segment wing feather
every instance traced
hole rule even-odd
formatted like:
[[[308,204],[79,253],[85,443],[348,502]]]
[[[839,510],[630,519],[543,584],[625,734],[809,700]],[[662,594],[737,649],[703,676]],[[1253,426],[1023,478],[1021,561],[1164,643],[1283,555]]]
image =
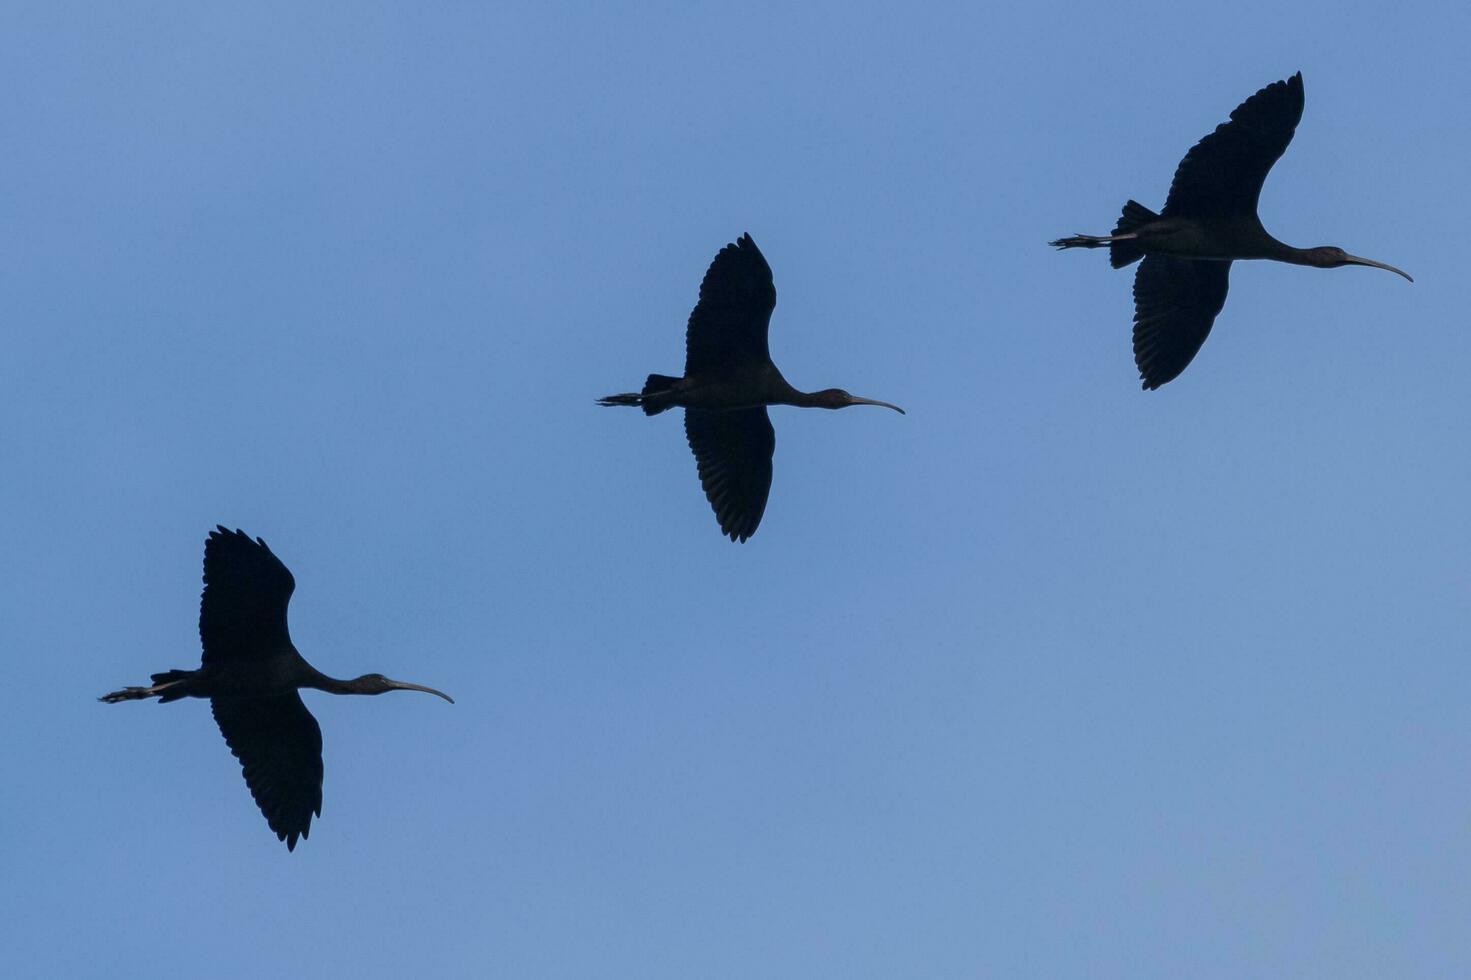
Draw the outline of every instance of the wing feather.
[[[276,656],[290,648],[286,611],[296,583],[291,573],[262,540],[221,526],[211,532],[205,545],[204,570],[205,587],[201,596],[200,627],[204,664],[238,660],[257,660]]]
[[[1135,308],[1133,342],[1136,363],[1145,389],[1155,389],[1177,377],[1188,365],[1206,340],[1215,318],[1223,307],[1227,293],[1230,262],[1183,259],[1155,253],[1145,256],[1136,273],[1134,287]]]
[[[770,490],[775,442],[774,431],[764,406],[746,409],[721,411],[686,408],[685,420],[687,440],[696,459],[701,483],[723,532],[733,540],[743,542],[755,532],[762,518]]]
[[[727,370],[744,363],[757,363],[769,360],[768,336],[769,322],[776,300],[771,269],[749,234],[743,234],[739,240],[722,248],[712,262],[701,284],[699,300],[690,315],[687,327],[686,377]]]
[[[243,775],[252,796],[273,831],[293,851],[298,838],[308,838],[312,815],[321,816],[323,769],[320,727],[295,690],[283,695],[238,698],[218,697],[211,699],[212,713],[231,751],[241,762]]]
[[[1199,217],[1255,215],[1261,188],[1270,169],[1285,151],[1302,116],[1304,104],[1303,82],[1300,72],[1288,79],[1270,83],[1231,112],[1230,120],[1199,141],[1185,156],[1176,171],[1162,217]]]

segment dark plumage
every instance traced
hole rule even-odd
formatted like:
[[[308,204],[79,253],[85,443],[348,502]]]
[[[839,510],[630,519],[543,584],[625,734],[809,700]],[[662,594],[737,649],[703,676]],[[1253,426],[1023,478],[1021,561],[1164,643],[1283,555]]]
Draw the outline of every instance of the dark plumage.
[[[247,786],[272,830],[293,851],[298,839],[308,837],[312,816],[320,816],[323,772],[321,729],[300,698],[297,688],[310,687],[336,694],[380,694],[390,690],[418,690],[452,700],[437,690],[372,674],[349,680],[333,679],[313,669],[295,649],[287,629],[287,607],[295,586],[294,577],[262,540],[219,526],[206,540],[200,618],[202,665],[199,670],[172,670],[152,675],[152,686],[123,688],[99,699],[107,703],[157,697],[162,704],[185,697],[209,697],[214,718],[233,754],[239,759]]]
[[[878,405],[904,412],[893,404],[850,395],[838,388],[805,394],[785,381],[769,356],[768,325],[777,299],[771,269],[748,233],[720,250],[702,280],[699,299],[689,317],[686,334],[686,361],[684,377],[650,374],[641,392],[611,395],[599,400],[599,404],[641,407],[648,416],[675,407],[684,407],[686,438],[697,462],[701,483],[723,533],[742,543],[755,533],[763,515],[771,483],[775,436],[766,407],[775,404],[836,409],[858,404]]]
[[[1177,377],[1199,351],[1226,299],[1230,262],[1240,259],[1268,259],[1323,268],[1354,264],[1381,268],[1411,278],[1399,269],[1327,246],[1301,250],[1284,244],[1266,232],[1256,213],[1265,177],[1290,143],[1305,106],[1301,73],[1266,86],[1233,110],[1231,117],[1191,148],[1177,168],[1163,212],[1156,214],[1133,200],[1127,202],[1117,225],[1110,236],[1077,235],[1050,243],[1058,248],[1109,247],[1112,267],[1120,268],[1143,258],[1135,279],[1134,351],[1144,389],[1155,389]]]

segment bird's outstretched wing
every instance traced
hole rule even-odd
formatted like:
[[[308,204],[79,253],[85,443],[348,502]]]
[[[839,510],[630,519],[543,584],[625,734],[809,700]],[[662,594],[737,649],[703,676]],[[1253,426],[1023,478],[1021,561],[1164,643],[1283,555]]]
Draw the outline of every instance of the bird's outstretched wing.
[[[722,248],[711,264],[701,284],[699,301],[691,312],[687,327],[685,376],[730,369],[741,364],[769,360],[768,329],[776,298],[771,269],[749,234],[743,234],[739,240]]]
[[[231,532],[222,526],[211,532],[205,545],[204,588],[201,600],[200,625],[204,664],[236,660],[263,659],[283,652],[290,647],[286,610],[295,585],[292,574],[259,538],[253,540],[241,530]]]
[[[241,761],[246,785],[272,830],[293,850],[298,838],[308,838],[312,815],[320,816],[323,772],[321,732],[318,724],[295,691],[282,695],[242,698],[211,698],[213,715],[232,753]]]
[[[1148,254],[1137,269],[1134,286],[1135,309],[1133,339],[1135,359],[1145,389],[1155,389],[1177,377],[1186,367],[1204,343],[1215,318],[1223,307],[1228,288],[1229,261],[1188,260],[1159,254]]]
[[[699,477],[722,531],[734,541],[743,542],[755,532],[764,512],[771,484],[775,436],[765,407],[727,411],[714,411],[686,408],[685,425],[687,439],[697,461]]]
[[[1304,93],[1301,72],[1266,86],[1233,110],[1229,121],[1220,125],[1189,151],[1177,168],[1162,217],[1202,217],[1255,215],[1260,192],[1268,172],[1290,143],[1303,111]]]

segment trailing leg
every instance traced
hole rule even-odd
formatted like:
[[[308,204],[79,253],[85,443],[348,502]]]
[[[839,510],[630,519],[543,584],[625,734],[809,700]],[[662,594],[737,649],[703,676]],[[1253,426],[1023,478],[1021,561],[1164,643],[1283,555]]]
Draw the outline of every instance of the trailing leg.
[[[1111,265],[1115,268],[1122,268],[1144,257],[1145,251],[1138,241],[1140,228],[1160,219],[1159,215],[1130,199],[1124,206],[1116,227],[1110,235],[1100,236],[1080,234],[1052,241],[1048,244],[1061,249],[1080,247],[1085,248],[1109,247]]]
[[[176,669],[152,675],[153,685],[145,687],[132,686],[101,696],[99,700],[106,703],[117,703],[122,701],[145,699],[157,696],[162,704],[187,696],[190,692],[186,688],[187,682],[191,680],[197,672]]]
[[[1079,247],[1088,248],[1096,248],[1109,246],[1115,240],[1113,236],[1096,236],[1081,234],[1076,235],[1048,242],[1049,245],[1062,249]],[[1134,238],[1130,234],[1128,238]]]

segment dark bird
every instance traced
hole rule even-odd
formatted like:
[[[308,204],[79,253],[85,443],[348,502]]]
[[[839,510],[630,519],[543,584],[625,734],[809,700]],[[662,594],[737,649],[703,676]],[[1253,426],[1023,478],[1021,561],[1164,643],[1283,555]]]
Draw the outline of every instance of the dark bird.
[[[199,624],[203,650],[200,670],[171,670],[151,675],[152,686],[124,688],[99,698],[108,703],[158,697],[161,704],[187,697],[209,698],[215,720],[233,754],[240,760],[249,790],[274,833],[293,851],[298,839],[308,837],[312,815],[320,816],[323,772],[321,731],[297,691],[303,687],[339,694],[377,695],[393,690],[414,690],[453,700],[439,690],[370,673],[347,681],[329,677],[314,669],[296,650],[288,634],[287,607],[295,586],[293,575],[262,541],[220,526],[205,543],[204,581]]]
[[[1112,267],[1121,268],[1143,258],[1135,277],[1134,353],[1144,389],[1155,389],[1179,376],[1202,346],[1226,299],[1230,262],[1240,259],[1267,259],[1322,268],[1358,265],[1384,269],[1413,280],[1399,268],[1349,254],[1334,245],[1303,249],[1281,243],[1265,230],[1257,214],[1259,195],[1268,172],[1290,143],[1305,106],[1302,73],[1266,86],[1235,109],[1229,119],[1189,150],[1177,169],[1163,211],[1158,214],[1129,199],[1111,236],[1076,235],[1049,243],[1062,249],[1109,247]]]
[[[771,483],[775,435],[765,407],[776,404],[834,409],[857,405],[878,405],[903,413],[903,409],[886,402],[855,396],[836,388],[807,393],[790,386],[770,358],[767,331],[776,300],[771,269],[749,234],[719,250],[702,281],[699,299],[687,320],[685,376],[649,375],[641,392],[610,395],[598,401],[603,406],[639,406],[649,416],[677,406],[685,408],[686,438],[696,459],[700,481],[724,534],[742,543],[756,531],[764,512]]]

